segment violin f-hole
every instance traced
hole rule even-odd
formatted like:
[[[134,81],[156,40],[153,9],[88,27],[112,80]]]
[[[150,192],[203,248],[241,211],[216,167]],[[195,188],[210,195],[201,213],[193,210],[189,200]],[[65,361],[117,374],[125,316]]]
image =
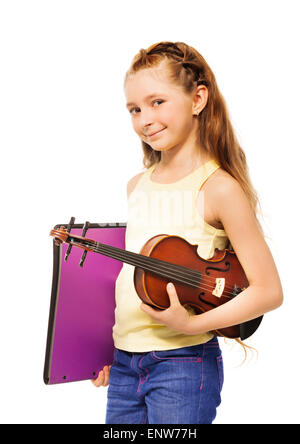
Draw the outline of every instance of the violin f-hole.
[[[203,291],[199,293],[198,298],[200,301],[212,307],[213,308],[215,308],[215,305],[214,304],[210,302],[205,300],[203,297],[206,294],[205,291]]]
[[[205,273],[208,275],[210,275],[210,272],[207,270],[213,270],[221,272],[227,272],[231,270],[231,266],[230,262],[227,261],[225,262],[226,268],[224,268],[209,266],[205,268]]]

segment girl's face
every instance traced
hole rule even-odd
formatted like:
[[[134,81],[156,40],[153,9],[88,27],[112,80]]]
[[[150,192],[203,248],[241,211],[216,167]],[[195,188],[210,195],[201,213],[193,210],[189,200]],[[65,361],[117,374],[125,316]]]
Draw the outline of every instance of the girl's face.
[[[131,115],[134,130],[142,140],[151,146],[153,150],[165,151],[178,145],[181,145],[192,137],[193,132],[198,121],[193,117],[193,113],[199,112],[199,104],[196,100],[192,100],[194,96],[185,94],[181,87],[171,83],[167,77],[166,70],[161,68],[160,66],[153,68],[142,69],[127,79],[125,86],[125,92],[127,103],[127,108]]]

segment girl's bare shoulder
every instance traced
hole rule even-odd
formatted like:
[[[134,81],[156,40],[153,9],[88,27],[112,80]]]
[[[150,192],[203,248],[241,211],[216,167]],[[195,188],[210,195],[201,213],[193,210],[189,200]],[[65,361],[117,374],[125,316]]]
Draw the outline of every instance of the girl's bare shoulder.
[[[199,193],[197,203],[198,209],[204,211],[204,218],[207,223],[213,226],[218,229],[224,229],[223,225],[218,213],[219,201],[222,199],[228,199],[229,194],[233,198],[232,191],[241,188],[237,180],[232,177],[228,172],[220,168],[219,168],[206,180],[201,189],[205,199],[205,205],[203,209],[202,206],[201,193]]]
[[[238,181],[226,171],[221,168],[218,168],[206,181],[201,189],[208,195],[215,198],[218,194],[223,196],[235,190],[241,190],[241,187]]]
[[[127,197],[129,198],[130,195],[133,190],[141,177],[145,172],[144,170],[143,172],[139,173],[131,178],[128,182],[127,185]]]

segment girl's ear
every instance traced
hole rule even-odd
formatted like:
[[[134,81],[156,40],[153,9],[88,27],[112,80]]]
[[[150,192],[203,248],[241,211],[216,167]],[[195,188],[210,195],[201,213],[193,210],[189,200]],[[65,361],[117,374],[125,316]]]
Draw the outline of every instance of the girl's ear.
[[[204,85],[199,85],[196,90],[194,94],[193,103],[193,115],[199,115],[206,105],[208,98],[208,90],[206,86]]]

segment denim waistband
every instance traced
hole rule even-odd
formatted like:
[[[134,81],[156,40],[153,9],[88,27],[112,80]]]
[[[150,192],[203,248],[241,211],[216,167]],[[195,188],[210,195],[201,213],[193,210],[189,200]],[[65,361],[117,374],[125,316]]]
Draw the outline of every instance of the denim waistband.
[[[219,344],[218,337],[214,336],[212,339],[205,343],[189,346],[182,347],[174,349],[170,349],[160,350],[159,351],[180,350],[194,350],[206,348],[219,348]],[[158,351],[154,349],[146,352],[132,352],[120,349],[115,348],[115,350],[119,351],[131,356],[138,355],[143,355],[156,351]]]

